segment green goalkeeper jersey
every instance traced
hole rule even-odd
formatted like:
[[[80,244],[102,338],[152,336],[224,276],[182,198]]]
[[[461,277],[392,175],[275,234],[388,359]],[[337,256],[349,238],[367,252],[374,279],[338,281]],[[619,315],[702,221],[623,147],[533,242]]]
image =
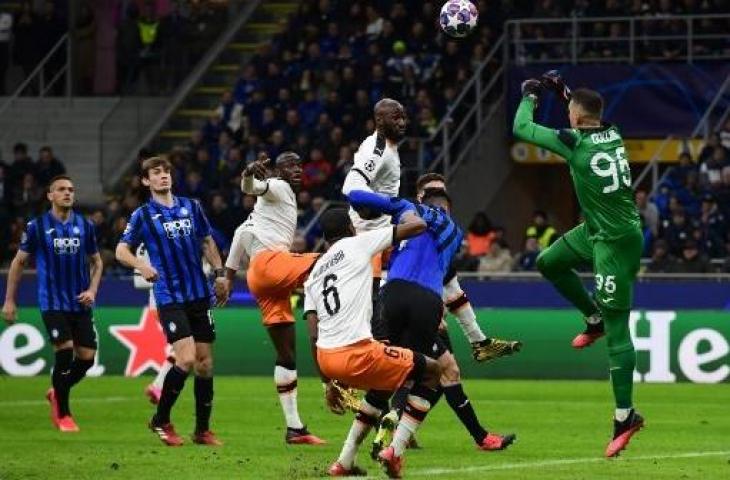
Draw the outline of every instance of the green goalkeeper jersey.
[[[569,129],[555,130],[537,124],[532,120],[536,102],[531,97],[524,97],[518,107],[514,122],[513,131],[516,137],[551,151],[565,158],[568,164],[576,193],[584,215],[589,235],[592,240],[613,240],[641,229],[639,214],[634,202],[631,174],[624,144],[618,129],[610,125],[588,129]]]

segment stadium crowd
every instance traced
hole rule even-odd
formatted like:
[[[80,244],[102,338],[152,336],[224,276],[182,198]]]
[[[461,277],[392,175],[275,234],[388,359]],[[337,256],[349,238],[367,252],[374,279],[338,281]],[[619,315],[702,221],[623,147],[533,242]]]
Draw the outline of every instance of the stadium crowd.
[[[240,171],[264,150],[272,158],[290,148],[303,158],[303,191],[299,193],[299,227],[303,231],[326,201],[341,201],[339,191],[359,142],[373,130],[372,104],[383,96],[392,96],[404,102],[411,120],[409,136],[422,138],[432,133],[473,70],[480,63],[499,34],[504,18],[521,16],[554,17],[566,14],[610,15],[627,6],[615,0],[600,2],[478,2],[481,15],[479,30],[465,40],[457,42],[441,35],[434,20],[440,4],[432,1],[365,1],[305,0],[285,29],[268,44],[261,46],[207,120],[184,144],[177,145],[168,153],[175,169],[176,193],[202,199],[224,252],[236,226],[250,213],[256,198],[240,193]],[[671,268],[686,268],[685,253],[694,244],[698,259],[726,257],[726,219],[730,205],[730,123],[693,159],[687,153],[655,197],[648,200],[645,193],[636,192],[646,231],[647,257],[654,257],[664,249]],[[537,255],[557,234],[544,235],[551,228],[546,213],[538,212],[520,247],[505,245],[503,229],[492,226],[484,213],[476,216],[469,226],[469,235],[460,259],[463,269],[485,271],[534,270]],[[4,263],[17,247],[25,219],[43,209],[43,186],[48,179],[47,157],[54,158],[50,149],[33,162],[22,144],[18,144],[12,165],[0,165],[3,226],[0,235],[6,246],[0,255]],[[98,228],[101,248],[108,270],[118,269],[111,253],[130,213],[146,199],[138,175],[130,175],[119,190],[103,207],[88,212]],[[130,2],[120,25],[157,15],[165,2]],[[400,148],[402,165],[406,174],[417,171],[417,143],[407,140]],[[296,239],[295,248],[303,251],[315,247],[320,237],[315,227]],[[135,60],[120,68],[131,87],[142,68]],[[181,9],[172,8],[160,18],[160,39],[165,39],[163,22],[180,20]],[[647,14],[663,10],[666,2],[635,2]],[[135,58],[145,46],[132,39],[137,53],[120,57]],[[64,171],[61,162],[52,160],[54,172]],[[139,33],[143,30],[129,23],[129,30]],[[143,150],[140,160],[153,153]]]
[[[722,130],[712,135],[694,158],[688,151],[682,155],[651,198],[646,190],[637,190],[635,196],[642,222],[645,240],[645,272],[688,273],[730,272],[730,120]],[[0,240],[4,247],[0,251],[0,260],[5,266],[16,251],[27,219],[42,212],[47,206],[44,187],[52,177],[66,171],[62,162],[55,157],[51,147],[45,146],[40,149],[36,160],[31,159],[26,144],[18,143],[14,149],[14,161],[9,164],[0,162]],[[537,255],[563,233],[550,223],[548,213],[536,210],[531,224],[525,229],[523,245],[511,246],[506,243],[504,227],[492,224],[484,212],[477,213],[467,226],[467,234],[458,261],[458,269],[488,274],[515,271],[535,271]],[[242,194],[239,188],[241,165],[246,164],[245,157],[238,159],[235,167],[204,180],[205,171],[184,167],[185,151],[176,149],[170,156],[176,169],[177,193],[203,199],[219,246],[225,252],[235,229],[253,209],[255,197]],[[139,177],[131,177],[129,186],[123,196],[111,198],[103,207],[84,210],[96,225],[102,256],[109,273],[126,273],[114,260],[113,250],[126,225],[127,216],[143,199]],[[304,231],[323,204],[334,196],[351,160],[350,147],[342,147],[347,149],[348,157],[328,178],[329,184],[305,183],[309,186],[298,194],[299,209],[298,226],[301,232],[295,239],[293,251],[303,252],[315,247],[321,234],[315,227],[304,235]],[[207,149],[201,149],[195,158],[201,165],[210,165]],[[324,153],[314,146],[314,157],[318,160]]]
[[[690,54],[694,56],[714,57],[730,55],[730,41],[725,33],[730,25],[730,18],[706,18],[694,20],[690,26],[684,19],[672,18],[678,15],[708,15],[729,13],[730,6],[726,0],[684,0],[680,1],[664,0],[608,0],[598,1],[576,0],[542,0],[537,2],[517,1],[511,3],[510,18],[542,18],[562,20],[560,24],[530,24],[520,27],[519,37],[527,41],[518,53],[522,60],[550,60],[571,58],[574,46],[577,57],[587,61],[597,58],[627,59],[631,53],[630,39],[631,27],[627,21],[592,21],[578,24],[581,39],[573,45],[571,18],[601,17],[634,17],[633,32],[634,37],[633,54],[636,61],[671,61],[688,55],[686,36],[690,31],[695,36]]]

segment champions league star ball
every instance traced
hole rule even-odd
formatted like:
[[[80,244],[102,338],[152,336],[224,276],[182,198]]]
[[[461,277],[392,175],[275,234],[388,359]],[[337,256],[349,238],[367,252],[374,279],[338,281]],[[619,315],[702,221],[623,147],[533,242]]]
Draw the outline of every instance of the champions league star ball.
[[[439,22],[442,29],[448,36],[459,38],[467,36],[477,25],[478,17],[478,11],[475,5],[468,0],[449,0],[443,5],[440,13]]]

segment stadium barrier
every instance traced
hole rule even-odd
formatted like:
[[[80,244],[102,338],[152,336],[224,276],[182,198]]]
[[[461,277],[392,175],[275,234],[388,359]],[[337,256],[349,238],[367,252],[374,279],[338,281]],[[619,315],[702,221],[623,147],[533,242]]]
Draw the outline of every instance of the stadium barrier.
[[[464,287],[477,309],[478,320],[489,335],[522,340],[524,350],[515,356],[484,365],[471,360],[469,346],[453,320],[449,321],[449,329],[464,377],[493,378],[569,379],[603,379],[609,377],[604,341],[585,351],[574,351],[568,343],[581,327],[580,317],[544,282],[501,279],[489,281],[463,280]],[[730,295],[727,283],[716,281],[690,281],[680,282],[651,281],[638,283],[636,291],[636,310],[631,313],[631,326],[638,354],[636,381],[717,383],[730,381],[730,316],[727,311]],[[129,280],[107,280],[103,283],[95,316],[100,348],[97,363],[89,374],[135,376],[152,372],[159,367],[165,356],[165,340],[155,316],[148,311],[146,291],[134,291]],[[270,375],[273,351],[248,292],[236,292],[233,305],[214,312],[218,340],[215,347],[216,373],[226,375]],[[52,354],[38,310],[33,307],[34,279],[28,276],[21,284],[19,323],[0,327],[0,374],[27,376],[49,373]],[[305,324],[299,320],[298,333],[299,369],[303,375],[314,375]]]

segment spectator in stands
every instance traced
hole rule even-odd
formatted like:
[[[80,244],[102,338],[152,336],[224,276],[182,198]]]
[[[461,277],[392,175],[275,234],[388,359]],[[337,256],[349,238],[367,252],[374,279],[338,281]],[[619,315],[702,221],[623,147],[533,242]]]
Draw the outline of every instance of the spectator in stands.
[[[235,101],[232,91],[227,90],[222,94],[221,101],[215,112],[221,120],[224,126],[228,128],[235,134],[241,127],[241,122],[243,111],[243,106]]]
[[[74,57],[74,68],[77,75],[77,82],[75,87],[82,95],[89,95],[93,94],[94,86],[95,64],[96,45],[95,41],[96,35],[96,21],[94,15],[94,11],[90,4],[90,0],[85,0],[80,3],[75,26],[73,33],[76,43],[76,51]]]
[[[658,232],[659,222],[659,211],[656,205],[652,202],[648,200],[648,196],[646,191],[642,189],[638,189],[635,193],[635,201],[644,224],[650,231],[653,236],[656,236]]]
[[[526,237],[535,237],[540,245],[540,249],[544,249],[551,245],[559,236],[555,228],[548,223],[546,211],[536,210],[533,215],[533,224],[528,227],[525,233]]]
[[[28,153],[27,145],[23,143],[16,143],[13,148],[14,160],[10,166],[9,177],[10,183],[13,189],[16,189],[26,175],[27,174],[35,174],[35,165]]]
[[[23,233],[25,230],[27,220],[21,216],[16,216],[12,221],[9,227],[8,232],[8,251],[14,254],[18,249],[20,245]],[[6,259],[11,258],[9,254]]]
[[[688,172],[684,180],[683,184],[679,185],[675,190],[675,194],[679,202],[685,209],[688,215],[694,218],[700,213],[701,200],[703,193],[699,183],[699,175],[697,171],[693,170]]]
[[[43,187],[47,186],[53,177],[66,173],[66,169],[62,162],[55,157],[50,146],[44,146],[39,150],[39,154],[35,169],[35,174],[38,184]]]
[[[37,19],[33,11],[30,0],[27,0],[22,3],[20,12],[13,26],[13,45],[12,58],[15,65],[21,66],[24,79],[29,77],[38,62],[42,57],[41,48],[39,44],[38,27]],[[37,85],[30,85],[28,91],[37,92]]]
[[[728,160],[725,153],[726,153],[724,148],[719,146],[712,148],[711,153],[700,166],[700,181],[702,186],[709,190],[716,190],[722,187],[723,183],[722,176],[722,170],[728,167]]]
[[[40,52],[50,52],[68,30],[66,21],[60,16],[55,4],[55,2],[49,0],[44,2],[42,12],[37,18],[38,24],[37,33],[38,47]],[[45,79],[53,79],[66,62],[66,48],[61,48],[51,57],[44,67],[44,75]],[[49,92],[54,95],[61,95],[64,91],[64,76],[61,75]]]
[[[679,207],[673,214],[665,229],[662,233],[662,237],[668,242],[669,250],[673,255],[678,256],[681,254],[682,247],[686,241],[692,239],[692,233],[694,229],[683,208]]]
[[[507,272],[511,271],[513,261],[510,252],[502,242],[495,241],[491,243],[489,250],[486,255],[479,258],[478,272],[490,272],[494,273],[499,272]]]
[[[381,34],[383,30],[384,20],[373,5],[368,4],[365,10],[366,20],[367,18],[366,31],[367,36],[371,39],[375,39]]]
[[[6,78],[7,70],[10,64],[10,58],[11,54],[10,49],[10,44],[13,28],[13,16],[3,9],[4,10],[0,10],[0,95],[6,95]]]
[[[706,145],[702,149],[699,157],[700,163],[704,163],[711,157],[715,154],[715,150],[719,148],[723,150],[723,158],[726,162],[728,158],[728,150],[722,145],[719,133],[714,133],[709,136]]]
[[[524,249],[515,259],[514,271],[532,271],[536,270],[536,261],[540,251],[539,243],[535,237],[526,237]]]
[[[325,159],[321,149],[317,147],[311,150],[309,160],[302,165],[302,186],[305,190],[309,191],[314,195],[326,194],[329,186],[328,182],[332,174],[333,169],[332,164]]]
[[[491,222],[485,212],[477,212],[469,225],[466,236],[467,254],[472,257],[480,257],[486,255],[489,251],[495,237],[492,228]]]
[[[43,196],[43,189],[37,183],[36,179],[32,173],[26,173],[22,178],[20,186],[13,191],[12,203],[15,214],[24,218],[28,218],[38,214],[40,211],[41,203]]]
[[[144,76],[148,93],[154,94],[158,93],[161,85],[160,76],[160,64],[162,56],[162,39],[160,35],[160,21],[154,6],[143,2],[140,9],[140,14],[136,21],[137,32],[139,37],[136,50],[127,81],[127,90],[138,90],[137,83],[140,77]]]
[[[209,145],[217,144],[221,131],[222,132],[225,127],[222,116],[216,111],[211,114],[202,128],[203,140],[204,144]]]
[[[207,214],[212,227],[218,231],[220,235],[226,238],[231,239],[239,223],[238,219],[232,213],[222,193],[215,191],[210,196],[210,204],[207,210]]]
[[[174,91],[183,79],[188,70],[191,60],[191,52],[187,47],[193,28],[190,17],[191,11],[179,2],[171,2],[171,11],[160,20],[160,35],[162,46],[161,58],[162,68],[165,73],[162,79],[162,92],[170,93]]]
[[[669,273],[674,271],[676,260],[670,253],[668,243],[663,239],[659,239],[654,242],[652,255],[650,263],[647,265],[646,270],[649,273]]]
[[[674,270],[679,273],[709,273],[713,270],[707,257],[699,251],[697,243],[693,240],[688,240],[683,244],[680,258],[676,262]]]
[[[702,249],[706,253],[712,258],[720,258],[726,256],[725,245],[725,240],[727,232],[727,224],[725,216],[719,209],[714,197],[709,193],[703,198],[699,223],[699,233]]]
[[[720,143],[726,150],[730,150],[730,118],[728,118],[725,123],[721,131],[719,131]]]
[[[697,171],[697,167],[692,160],[690,153],[685,151],[679,154],[678,164],[670,172],[668,176],[671,183],[675,188],[685,185],[687,176],[692,172]]]

